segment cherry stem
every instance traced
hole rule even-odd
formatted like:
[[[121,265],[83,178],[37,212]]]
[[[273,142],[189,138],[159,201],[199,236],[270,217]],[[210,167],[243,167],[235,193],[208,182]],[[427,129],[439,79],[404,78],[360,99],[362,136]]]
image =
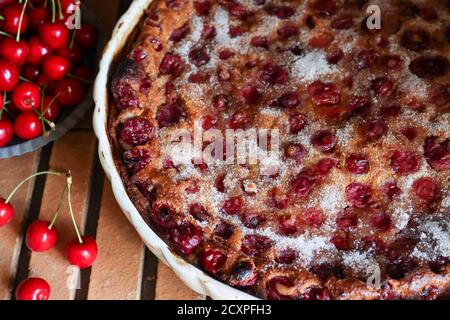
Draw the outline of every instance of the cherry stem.
[[[25,78],[26,77],[20,76],[19,75],[19,79],[25,82],[27,82],[32,83],[32,81]]]
[[[64,17],[62,12],[62,8],[60,0],[57,0],[58,8],[59,18],[61,21]]]
[[[5,203],[9,203],[14,195],[25,183],[34,178],[38,176],[47,175],[51,175],[60,176],[64,173],[59,172],[49,171],[42,171],[44,172],[39,172],[32,175],[21,181],[14,189],[10,194],[6,200]]]
[[[13,36],[10,34],[3,31],[0,31],[0,35],[1,35],[12,38]]]
[[[6,101],[6,92],[4,92],[3,95],[3,105],[0,105],[0,120],[2,119],[3,111],[6,107],[8,101]]]
[[[56,19],[56,7],[55,0],[51,0],[52,8],[52,23],[55,23]]]
[[[0,20],[4,20],[4,17],[0,15]]]
[[[51,131],[53,131],[57,128],[56,127],[55,123],[51,121],[44,117],[43,113],[42,113],[35,109],[33,109],[33,110],[41,121],[42,121],[46,124],[51,128]]]
[[[15,116],[7,107],[6,109],[6,104],[8,104],[11,102],[9,101],[7,101],[7,103],[6,102],[1,110],[0,108],[0,118],[1,120],[3,111],[7,113],[10,117],[15,118]]]
[[[68,73],[67,76],[81,81],[82,82],[90,84],[94,83],[94,81],[85,79],[70,73]]]
[[[45,110],[42,108],[44,107],[43,102],[44,102],[42,97],[41,106],[42,114],[44,114],[49,110],[52,105],[56,100],[62,93],[63,92],[60,92],[52,98],[49,102]]]
[[[28,0],[25,0],[24,3],[21,14],[19,22],[18,31],[16,37],[16,42],[18,42],[20,41],[21,31],[23,19],[28,2]]]
[[[74,226],[77,236],[78,240],[80,244],[83,244],[83,240],[82,239],[78,228],[75,219],[72,206],[71,199],[71,192],[72,180],[72,176],[71,171],[67,171],[66,175],[67,177],[67,188],[69,211],[71,216],[72,222]]]
[[[75,43],[75,38],[77,30],[78,29],[74,29],[72,33],[71,40],[69,46],[70,49],[73,49],[74,41]]]
[[[56,221],[63,203],[64,196],[68,188],[67,180],[63,191],[60,197],[58,206],[55,212],[52,220],[48,228],[50,230],[52,229]]]

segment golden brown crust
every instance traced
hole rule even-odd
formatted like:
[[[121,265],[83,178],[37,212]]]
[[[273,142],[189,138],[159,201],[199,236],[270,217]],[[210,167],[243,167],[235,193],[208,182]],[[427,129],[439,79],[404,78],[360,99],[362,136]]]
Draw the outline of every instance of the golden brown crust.
[[[109,119],[109,128],[119,170],[131,199],[145,219],[176,252],[222,281],[264,298],[275,299],[404,299],[435,298],[446,295],[450,287],[449,258],[449,180],[450,150],[449,37],[450,15],[444,1],[379,1],[383,26],[381,30],[367,30],[364,24],[367,6],[364,1],[344,1],[322,0],[303,1],[159,0],[150,6],[132,49],[111,80],[112,106]],[[282,154],[280,160],[267,157],[256,165],[214,163],[193,166],[192,159],[170,153],[170,137],[176,130],[186,129],[193,135],[197,120],[205,127],[218,129],[237,128],[275,129],[280,131]],[[321,130],[328,130],[336,144],[318,146],[315,138]],[[376,280],[375,286],[367,285],[367,278]],[[275,174],[265,174],[267,170],[276,168]]]

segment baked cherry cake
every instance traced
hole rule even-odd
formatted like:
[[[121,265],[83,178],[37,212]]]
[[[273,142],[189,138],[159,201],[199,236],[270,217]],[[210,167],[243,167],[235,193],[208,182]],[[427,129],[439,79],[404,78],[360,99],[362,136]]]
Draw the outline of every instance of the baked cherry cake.
[[[109,130],[118,167],[131,199],[146,221],[176,253],[224,283],[265,299],[432,299],[446,297],[450,288],[450,201],[448,188],[450,164],[450,44],[450,1],[375,1],[378,7],[368,13],[369,1],[307,0],[158,0],[151,3],[136,34],[112,79]],[[274,158],[270,153],[255,164],[239,164],[222,161],[196,162],[185,155],[173,158],[168,150],[173,143],[168,137],[182,128],[193,135],[196,127],[206,130],[266,129],[279,131],[280,156]],[[382,28],[370,27],[376,14],[379,7]]]

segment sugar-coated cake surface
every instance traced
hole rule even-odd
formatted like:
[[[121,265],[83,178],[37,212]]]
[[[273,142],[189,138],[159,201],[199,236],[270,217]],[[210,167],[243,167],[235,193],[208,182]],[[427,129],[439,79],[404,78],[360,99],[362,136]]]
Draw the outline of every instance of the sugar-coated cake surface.
[[[448,188],[450,165],[450,1],[395,0],[371,2],[360,0],[278,0],[157,0],[152,3],[126,57],[121,61],[111,82],[110,134],[118,166],[130,197],[148,224],[180,255],[212,276],[230,285],[266,299],[434,299],[447,295],[450,287],[450,197]],[[227,128],[247,133],[269,131],[269,143],[252,145],[250,136],[237,136],[259,161],[228,161],[232,148],[218,137],[226,137]],[[193,146],[200,131],[204,134],[199,151],[216,142],[226,146],[224,155],[200,160],[173,137],[181,132]],[[382,28],[373,28],[378,9]]]

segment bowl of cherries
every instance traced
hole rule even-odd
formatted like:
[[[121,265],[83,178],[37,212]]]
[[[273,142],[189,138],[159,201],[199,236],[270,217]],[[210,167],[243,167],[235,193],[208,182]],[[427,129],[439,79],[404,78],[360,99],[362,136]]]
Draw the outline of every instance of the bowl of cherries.
[[[95,17],[77,0],[0,0],[0,158],[16,156],[35,150],[62,136],[79,122],[93,106],[91,88],[102,46],[101,29],[96,23]]]

